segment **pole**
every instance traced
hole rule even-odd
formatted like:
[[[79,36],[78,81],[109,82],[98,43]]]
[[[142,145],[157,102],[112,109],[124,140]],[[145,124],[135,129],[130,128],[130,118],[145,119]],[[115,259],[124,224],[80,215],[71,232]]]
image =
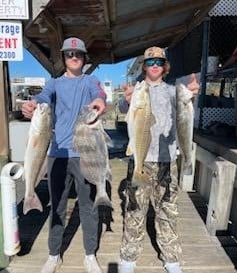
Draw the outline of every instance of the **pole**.
[[[199,97],[199,102],[198,102],[200,110],[199,123],[198,127],[200,128],[198,129],[202,129],[203,121],[203,109],[205,105],[206,87],[206,82],[207,66],[209,50],[209,41],[210,23],[210,19],[211,18],[207,17],[204,19],[203,26],[203,35],[202,50],[201,69],[201,80],[200,78],[201,84],[201,93]]]
[[[9,153],[8,128],[8,89],[7,91],[8,83],[8,63],[6,62],[0,62],[0,121],[1,127],[0,148],[0,170],[1,172],[3,166],[8,162]],[[2,213],[2,209],[1,205],[2,201],[0,199],[0,268],[4,268],[8,266],[9,262],[9,258],[4,254],[3,245],[3,230]],[[1,194],[0,197],[1,199]]]

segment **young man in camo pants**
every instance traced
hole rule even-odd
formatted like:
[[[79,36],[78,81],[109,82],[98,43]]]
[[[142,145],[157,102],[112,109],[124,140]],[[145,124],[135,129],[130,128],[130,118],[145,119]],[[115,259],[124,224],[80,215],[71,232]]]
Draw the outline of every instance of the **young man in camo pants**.
[[[145,50],[144,55],[143,70],[145,74],[145,81],[149,86],[149,91],[152,113],[157,121],[151,128],[151,141],[144,165],[144,172],[149,175],[149,180],[145,186],[132,187],[128,187],[127,192],[127,201],[125,207],[124,230],[120,252],[121,260],[119,273],[134,273],[135,263],[139,256],[142,250],[142,243],[145,234],[146,218],[150,200],[152,204],[155,212],[156,241],[161,252],[160,257],[164,264],[164,271],[170,273],[182,273],[180,263],[181,247],[178,238],[176,223],[178,213],[176,201],[177,201],[178,185],[177,177],[178,177],[176,161],[176,87],[163,82],[163,77],[169,72],[170,66],[163,49],[158,47],[152,47]],[[124,100],[120,101],[120,110],[125,113],[128,109],[132,93],[134,89],[126,85]],[[187,86],[193,94],[197,93],[199,86],[194,77]],[[133,199],[133,204],[130,203]]]

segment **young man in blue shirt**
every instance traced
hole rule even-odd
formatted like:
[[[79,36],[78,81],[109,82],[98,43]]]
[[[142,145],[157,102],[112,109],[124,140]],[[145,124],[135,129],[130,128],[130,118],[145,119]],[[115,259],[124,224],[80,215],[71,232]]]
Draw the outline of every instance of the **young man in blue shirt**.
[[[96,77],[82,73],[82,69],[87,60],[87,51],[83,41],[75,37],[72,37],[65,40],[63,44],[62,51],[66,68],[66,72],[61,76],[55,79],[51,78],[47,83],[41,93],[37,95],[30,101],[23,104],[22,108],[22,112],[25,117],[31,118],[36,107],[37,103],[47,103],[51,106],[53,113],[53,128],[51,144],[48,154],[48,182],[51,204],[50,222],[48,243],[49,249],[49,257],[42,269],[41,273],[54,273],[61,263],[60,252],[64,229],[67,200],[71,185],[74,181],[78,197],[80,221],[82,225],[84,246],[86,255],[84,262],[85,267],[88,273],[103,273],[95,256],[98,240],[97,236],[98,224],[98,210],[93,208],[95,186],[85,181],[80,171],[79,164],[80,158],[78,153],[73,150],[72,141],[74,125],[81,109],[84,105],[90,105],[91,108],[96,108],[100,115],[105,109],[105,102],[106,96],[99,83]]]

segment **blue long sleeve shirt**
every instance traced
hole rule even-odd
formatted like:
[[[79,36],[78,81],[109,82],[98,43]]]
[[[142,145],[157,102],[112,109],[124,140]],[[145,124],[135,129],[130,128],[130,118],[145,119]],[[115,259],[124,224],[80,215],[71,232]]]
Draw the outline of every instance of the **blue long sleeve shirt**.
[[[105,102],[106,96],[101,88],[99,82],[95,76],[84,74],[78,77],[67,77],[64,75],[55,79],[51,78],[46,84],[42,92],[34,97],[38,104],[44,102],[50,104],[53,114],[53,128],[52,139],[48,155],[54,157],[79,157],[79,154],[73,150],[72,144],[73,130],[79,113],[82,107],[91,103],[95,98],[102,98]]]

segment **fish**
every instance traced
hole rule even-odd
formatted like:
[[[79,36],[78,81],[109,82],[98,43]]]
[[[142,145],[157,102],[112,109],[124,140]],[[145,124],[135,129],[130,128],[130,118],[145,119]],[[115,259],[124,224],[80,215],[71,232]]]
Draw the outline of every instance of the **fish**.
[[[78,117],[74,128],[73,139],[73,147],[75,151],[79,152],[80,160],[80,169],[82,174],[87,181],[92,184],[96,185],[96,195],[94,203],[94,207],[101,205],[112,207],[111,201],[106,191],[106,180],[110,183],[112,182],[112,175],[109,163],[109,156],[108,147],[112,147],[113,143],[109,135],[105,131],[103,127],[102,120],[98,117],[98,113],[96,109],[92,109],[88,106],[84,106],[80,112]]]
[[[35,188],[46,171],[46,164],[47,152],[51,137],[52,127],[52,118],[50,106],[46,103],[37,104],[37,105],[32,117],[29,130],[27,143],[24,158],[24,171],[25,189],[25,193],[23,205],[23,213],[26,214],[32,209],[36,209],[42,212],[43,210],[41,202],[39,198],[35,192]]]
[[[127,123],[128,134],[129,140],[126,151],[126,156],[134,156],[134,169],[131,181],[131,184],[134,186],[143,184],[148,182],[149,177],[143,170],[144,162],[148,152],[151,140],[151,127],[155,122],[155,118],[152,113],[151,106],[149,91],[149,85],[144,81],[138,82],[134,88],[134,91],[132,95],[131,101],[128,112],[125,119]]]
[[[183,174],[187,175],[191,175],[193,173],[192,158],[193,136],[194,116],[194,112],[192,100],[193,96],[192,92],[186,88],[186,86],[182,84],[178,84],[176,87],[176,108],[177,106],[176,119],[177,133],[178,147],[180,151],[182,159],[182,170]]]

